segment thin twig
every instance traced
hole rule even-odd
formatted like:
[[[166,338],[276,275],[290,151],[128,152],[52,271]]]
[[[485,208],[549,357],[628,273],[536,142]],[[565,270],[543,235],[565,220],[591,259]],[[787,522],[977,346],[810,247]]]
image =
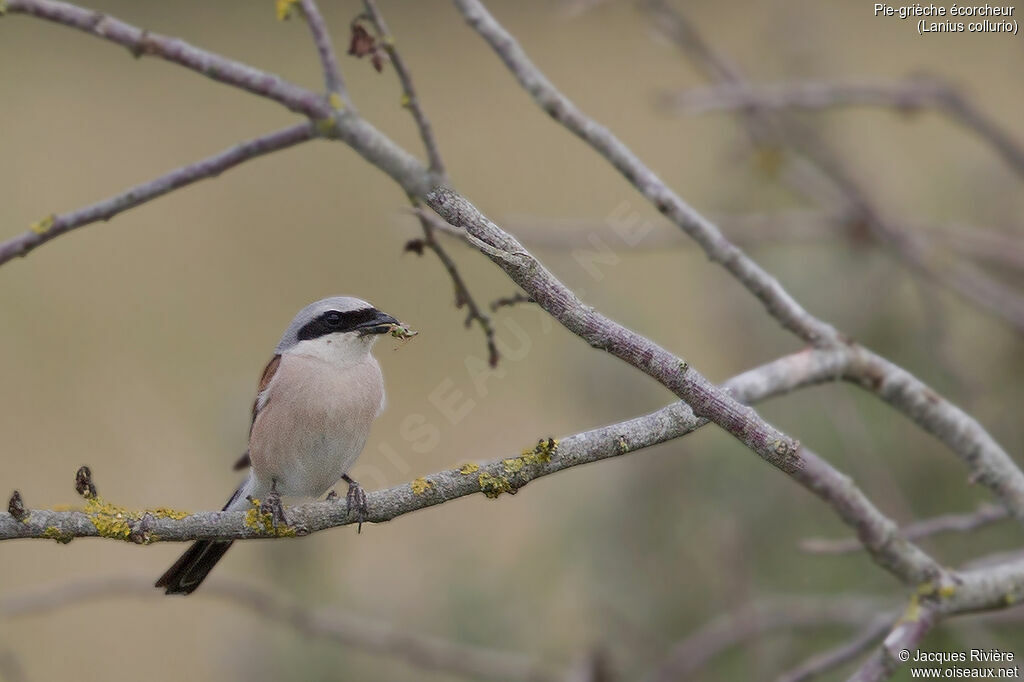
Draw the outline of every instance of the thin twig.
[[[23,256],[39,246],[69,231],[96,222],[109,220],[119,213],[147,202],[194,182],[213,177],[246,161],[278,151],[312,139],[317,136],[312,123],[304,122],[234,146],[218,154],[174,170],[155,179],[131,188],[115,196],[69,213],[50,216],[38,222],[28,232],[0,244],[0,265],[18,256]]]
[[[398,630],[390,625],[372,621],[362,616],[334,609],[313,608],[245,582],[215,576],[205,584],[199,594],[203,598],[218,599],[249,610],[271,623],[290,627],[309,638],[320,639],[398,659],[421,670],[438,671],[474,679],[534,682],[556,682],[560,677],[552,667],[523,655],[466,644],[436,637]],[[121,598],[165,599],[152,585],[152,579],[140,576],[123,576],[71,582],[0,599],[0,617],[11,618],[38,615],[93,601]]]
[[[308,24],[321,62],[327,93],[339,96],[345,107],[351,109],[353,105],[344,82],[338,61],[326,22],[314,0],[300,0],[300,6]]]
[[[403,91],[403,106],[409,109],[414,119],[427,154],[430,170],[446,182],[446,172],[433,131],[431,123],[421,107],[411,75],[400,53],[396,48],[394,36],[390,32],[386,23],[374,0],[363,0],[368,17],[374,25],[380,41],[394,67]]]
[[[493,313],[502,307],[511,307],[521,303],[536,303],[536,301],[531,297],[520,292],[517,292],[510,296],[499,298],[493,301],[490,306]]]
[[[363,0],[367,17],[374,26],[378,39],[394,67],[403,91],[403,104],[412,114],[428,157],[429,168],[442,182],[446,182],[446,170],[429,120],[420,104],[410,72],[395,44],[395,40],[374,0]],[[493,368],[497,366],[500,357],[495,338],[495,331],[491,320],[477,303],[452,257],[434,235],[433,222],[427,219],[419,208],[417,199],[412,198],[413,208],[421,223],[424,238],[410,242],[405,249],[421,253],[424,247],[430,249],[442,263],[452,282],[457,310],[465,307],[467,313],[464,324],[468,329],[475,321],[484,334],[488,352],[488,365]]]
[[[900,535],[909,540],[917,540],[937,534],[953,532],[967,532],[1009,518],[1006,508],[984,504],[974,512],[965,514],[948,514],[912,523],[900,529]],[[845,554],[861,550],[862,546],[856,538],[833,539],[819,538],[808,538],[800,542],[800,547],[803,551],[816,554]]]
[[[460,310],[465,306],[467,313],[463,324],[468,328],[475,322],[479,325],[484,335],[488,351],[488,365],[493,368],[497,366],[500,359],[500,354],[497,347],[494,328],[491,319],[480,307],[471,293],[454,260],[437,240],[431,222],[417,212],[423,232],[423,238],[409,241],[404,249],[421,255],[423,248],[428,248],[436,255],[449,275],[454,289],[455,307]]]

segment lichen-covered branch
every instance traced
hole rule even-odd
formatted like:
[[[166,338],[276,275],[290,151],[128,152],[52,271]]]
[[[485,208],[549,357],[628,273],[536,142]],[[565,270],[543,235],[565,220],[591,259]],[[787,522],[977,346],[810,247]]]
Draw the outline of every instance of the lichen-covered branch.
[[[697,418],[685,403],[674,403],[651,414],[561,439],[556,443],[545,440],[519,454],[484,463],[468,462],[458,468],[433,474],[393,488],[368,493],[368,522],[383,522],[417,510],[477,493],[492,497],[514,492],[534,479],[576,466],[628,453],[686,435],[707,423],[706,419]],[[276,528],[255,508],[247,512],[203,512],[192,514],[165,509],[131,511],[112,504],[90,493],[82,510],[60,511],[29,509],[18,494],[20,513],[0,512],[0,539],[43,538],[66,542],[78,537],[105,537],[139,543],[204,539],[244,539],[302,535],[359,521],[355,513],[349,515],[345,503],[316,502],[289,509],[289,526]],[[743,373],[723,384],[724,389],[743,402],[754,402],[835,378],[836,351],[802,351]]]
[[[199,596],[204,599],[220,600],[248,610],[268,623],[293,628],[304,636],[390,657],[416,667],[420,671],[435,671],[481,680],[536,682],[556,682],[562,678],[553,667],[524,655],[470,645],[437,637],[399,630],[390,625],[334,609],[314,608],[281,596],[278,591],[262,589],[248,583],[216,576],[204,584]],[[114,598],[163,599],[163,595],[153,590],[151,577],[124,576],[73,582],[0,599],[0,616],[6,619],[42,614],[77,605]]]
[[[118,195],[77,210],[57,215],[51,215],[39,221],[27,232],[0,244],[0,265],[18,256],[23,256],[48,241],[77,228],[100,221],[107,221],[122,212],[157,198],[172,191],[201,180],[213,177],[246,161],[316,138],[314,126],[307,121],[236,145],[218,154],[174,170],[153,180],[137,185]]]

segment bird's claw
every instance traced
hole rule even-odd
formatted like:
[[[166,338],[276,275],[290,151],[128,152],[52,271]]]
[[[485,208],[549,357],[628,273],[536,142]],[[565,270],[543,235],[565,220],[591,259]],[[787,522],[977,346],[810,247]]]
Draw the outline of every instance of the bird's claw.
[[[343,477],[348,485],[348,490],[346,495],[347,513],[355,513],[357,520],[357,533],[361,533],[361,526],[368,516],[368,503],[366,493],[358,483],[346,475]]]
[[[276,483],[261,504],[261,513],[270,513],[272,522],[275,529],[279,526],[289,526],[288,522],[284,512],[284,507],[279,493],[276,491]]]

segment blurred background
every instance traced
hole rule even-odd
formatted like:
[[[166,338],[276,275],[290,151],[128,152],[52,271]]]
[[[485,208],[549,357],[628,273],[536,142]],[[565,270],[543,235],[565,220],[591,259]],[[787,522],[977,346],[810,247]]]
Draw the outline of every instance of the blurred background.
[[[390,400],[353,475],[372,490],[466,462],[507,456],[543,437],[569,434],[658,409],[673,398],[655,382],[577,339],[527,305],[501,309],[494,321],[506,355],[494,376],[473,382],[487,349],[478,329],[465,329],[438,259],[401,251],[419,229],[396,185],[341,144],[313,142],[257,160],[61,238],[0,269],[0,430],[3,434],[0,491],[20,490],[30,508],[74,504],[73,472],[88,463],[103,497],[129,508],[218,509],[239,480],[231,465],[244,449],[256,380],[283,329],[300,306],[331,293],[362,296],[422,332],[408,344],[386,339],[377,345]],[[658,669],[674,647],[712,620],[778,596],[881,598],[898,610],[907,594],[863,555],[817,556],[798,549],[804,537],[844,537],[847,532],[824,505],[720,431],[708,427],[685,439],[538,480],[513,497],[463,499],[383,524],[337,529],[294,541],[238,543],[210,580],[244,580],[305,605],[409,632],[516,654],[559,671],[596,652],[618,679],[634,679]],[[666,105],[667,94],[709,85],[707,75],[633,2],[552,3],[491,2],[492,10],[558,87],[621,138],[695,208],[714,217],[814,313],[913,372],[976,417],[1020,463],[1024,438],[1021,335],[996,315],[916,271],[854,224],[815,218],[833,209],[786,184],[787,145],[754,144],[734,113],[688,114]],[[456,188],[516,235],[587,302],[680,355],[716,382],[800,347],[744,290],[668,225],[606,162],[539,111],[449,2],[383,2],[381,7],[413,74]],[[47,214],[67,212],[297,119],[283,108],[156,59],[135,60],[122,48],[56,25],[11,14],[0,21],[0,229],[5,240]],[[0,621],[0,646],[6,679],[447,680],[459,677],[389,655],[318,640],[200,589],[192,598],[110,597]],[[913,22],[873,17],[871,2],[677,2],[673,6],[755,84],[792,80],[897,82],[921,72],[947,80],[1017,144],[1024,144],[1024,42],[1007,34],[917,35]],[[1024,176],[978,135],[938,112],[864,107],[799,113],[787,119],[840,162],[878,210],[930,242],[929,226],[956,225],[960,235],[989,234],[1009,258],[971,261],[1019,297]],[[968,512],[987,499],[952,453],[878,400],[838,383],[762,404],[760,412],[855,478],[885,512],[901,522],[949,512]],[[319,65],[303,21],[277,22],[272,2],[96,2],[94,8],[321,89]],[[95,578],[155,579],[185,547],[78,540],[66,546],[37,541],[3,542],[1,601]],[[792,628],[770,620],[691,674],[707,681],[768,678],[857,631],[826,621]],[[342,56],[342,69],[360,111],[407,149],[421,151],[392,69]],[[972,619],[944,626],[927,640],[931,651],[995,645],[1024,656],[1021,624]],[[924,542],[948,565],[1021,546],[1020,527],[1007,523]],[[482,256],[453,241],[448,247],[481,304],[515,292],[513,285]],[[360,3],[322,2],[340,54]],[[426,445],[405,439],[399,425],[411,417],[431,425],[437,437]],[[436,405],[458,391],[467,415],[453,424]],[[613,228],[625,221],[647,226],[644,238],[630,245]]]

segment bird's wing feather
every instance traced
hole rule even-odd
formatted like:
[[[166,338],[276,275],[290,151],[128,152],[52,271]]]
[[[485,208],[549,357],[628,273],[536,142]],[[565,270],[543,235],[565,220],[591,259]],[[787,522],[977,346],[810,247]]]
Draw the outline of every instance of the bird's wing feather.
[[[267,390],[278,369],[281,359],[280,355],[276,354],[271,359],[266,366],[263,371],[258,387],[257,395],[254,401],[252,412],[252,420],[250,426],[250,436],[254,424],[260,412],[267,404],[269,397]],[[247,451],[236,462],[233,467],[234,470],[244,469],[250,466],[251,462],[249,452]]]

